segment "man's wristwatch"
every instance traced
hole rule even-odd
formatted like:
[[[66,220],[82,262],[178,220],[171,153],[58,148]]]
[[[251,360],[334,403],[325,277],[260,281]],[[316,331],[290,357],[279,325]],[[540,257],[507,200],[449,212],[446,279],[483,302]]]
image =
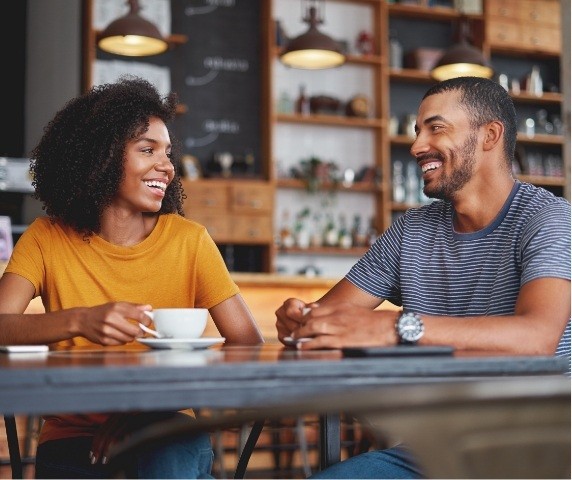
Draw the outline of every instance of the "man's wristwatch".
[[[400,344],[415,344],[421,339],[424,333],[424,323],[418,314],[410,312],[400,314],[397,320],[395,326],[396,331]]]

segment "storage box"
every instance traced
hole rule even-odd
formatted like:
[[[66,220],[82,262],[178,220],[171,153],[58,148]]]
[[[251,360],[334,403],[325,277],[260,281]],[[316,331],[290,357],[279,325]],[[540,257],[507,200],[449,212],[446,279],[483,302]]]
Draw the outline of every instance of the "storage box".
[[[408,68],[421,69],[419,70],[430,71],[444,53],[444,49],[432,48],[418,48],[405,54],[405,66]]]

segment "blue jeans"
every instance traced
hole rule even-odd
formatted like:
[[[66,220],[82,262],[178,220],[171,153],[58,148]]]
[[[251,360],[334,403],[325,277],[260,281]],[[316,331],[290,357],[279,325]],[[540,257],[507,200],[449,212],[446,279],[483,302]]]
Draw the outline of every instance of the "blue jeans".
[[[425,478],[421,470],[417,465],[412,454],[406,447],[400,445],[392,448],[367,452],[347,459],[331,466],[311,476],[311,479],[413,479]]]
[[[213,454],[209,434],[203,434],[191,437],[169,442],[151,451],[147,451],[131,459],[124,469],[128,478],[164,479],[187,478],[213,478],[210,474],[213,461]],[[93,437],[85,436],[44,442],[38,446],[36,454],[36,478],[109,478],[110,473],[106,467],[100,463],[92,465],[89,458]],[[194,418],[185,415],[191,422]]]

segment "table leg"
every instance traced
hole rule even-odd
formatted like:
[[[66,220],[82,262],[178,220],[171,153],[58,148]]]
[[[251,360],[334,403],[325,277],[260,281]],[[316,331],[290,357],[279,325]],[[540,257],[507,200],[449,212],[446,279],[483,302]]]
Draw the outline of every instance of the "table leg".
[[[320,416],[320,471],[335,463],[339,462],[341,458],[341,422],[339,414],[325,414]]]

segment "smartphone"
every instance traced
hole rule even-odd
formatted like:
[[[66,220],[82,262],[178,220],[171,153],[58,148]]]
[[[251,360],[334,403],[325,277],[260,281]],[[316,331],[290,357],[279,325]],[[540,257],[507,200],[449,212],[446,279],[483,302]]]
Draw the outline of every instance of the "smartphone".
[[[397,346],[379,347],[348,347],[342,348],[343,357],[371,357],[404,356],[434,356],[438,355],[443,356],[452,355],[454,351],[453,347],[448,345],[432,346],[410,345],[395,345]]]
[[[48,345],[0,345],[0,352],[11,353],[41,353],[50,351]]]

